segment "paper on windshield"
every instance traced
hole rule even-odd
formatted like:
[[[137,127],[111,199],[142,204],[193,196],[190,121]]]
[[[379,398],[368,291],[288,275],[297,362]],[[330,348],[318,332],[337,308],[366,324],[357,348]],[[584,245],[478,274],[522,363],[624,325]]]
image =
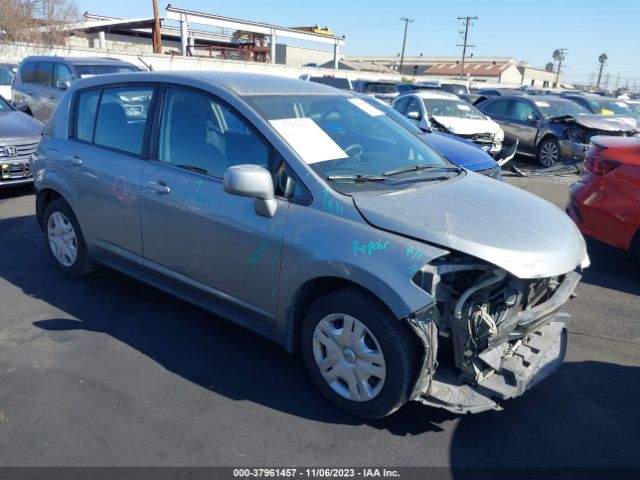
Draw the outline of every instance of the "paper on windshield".
[[[270,123],[285,140],[307,164],[311,164],[329,160],[332,160],[349,157],[311,118],[291,118],[289,119],[270,120]]]
[[[460,110],[467,111],[471,111],[471,110],[470,106],[461,104],[456,104],[457,108]]]
[[[616,103],[619,107],[623,108],[627,107],[627,104],[623,102],[616,102]]]
[[[81,79],[90,78],[96,76],[95,74],[81,74],[80,77]]]
[[[385,113],[378,109],[359,98],[352,98],[348,100],[348,101],[365,112],[371,116],[380,116]]]
[[[549,103],[542,101],[535,101],[535,104],[539,107],[550,107]]]

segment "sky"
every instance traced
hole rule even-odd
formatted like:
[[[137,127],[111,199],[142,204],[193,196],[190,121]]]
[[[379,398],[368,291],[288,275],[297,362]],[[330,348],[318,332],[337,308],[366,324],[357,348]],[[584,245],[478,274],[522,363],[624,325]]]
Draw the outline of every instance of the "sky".
[[[551,61],[553,51],[561,47],[569,50],[562,70],[565,82],[588,83],[597,74],[599,54],[606,53],[609,58],[603,76],[609,76],[609,87],[640,84],[640,1],[636,0],[502,0],[423,0],[419,1],[407,0],[316,0],[177,0],[172,3],[177,7],[285,26],[305,26],[317,24],[330,27],[338,36],[346,35],[346,55],[397,55],[401,50],[404,24],[399,19],[404,16],[414,20],[409,26],[405,55],[446,56],[460,55],[462,22],[455,18],[462,16],[478,16],[469,31],[469,43],[476,46],[469,51],[476,56],[509,56],[541,68]],[[124,18],[152,16],[152,0],[76,0],[79,11]],[[168,1],[159,0],[161,17]]]

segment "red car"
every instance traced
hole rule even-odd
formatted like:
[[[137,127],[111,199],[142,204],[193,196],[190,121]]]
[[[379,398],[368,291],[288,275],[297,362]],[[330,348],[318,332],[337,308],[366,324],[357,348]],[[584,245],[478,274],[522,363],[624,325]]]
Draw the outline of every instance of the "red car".
[[[593,147],[586,154],[584,164],[585,169],[581,177],[570,189],[570,198],[567,211],[583,234],[615,247],[629,252],[640,262],[640,137],[617,137],[601,136],[592,138]]]

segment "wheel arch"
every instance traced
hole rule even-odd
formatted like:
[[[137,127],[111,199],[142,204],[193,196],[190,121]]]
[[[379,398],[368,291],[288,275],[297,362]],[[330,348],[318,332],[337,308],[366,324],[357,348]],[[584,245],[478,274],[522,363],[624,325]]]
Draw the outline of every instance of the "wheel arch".
[[[556,140],[554,141],[559,142],[559,137],[553,133],[549,132],[547,132],[539,139],[535,148],[535,153],[537,157],[538,154],[541,146],[546,140],[551,139]]]
[[[41,228],[44,228],[44,214],[48,205],[53,201],[58,198],[62,198],[68,205],[69,203],[60,192],[52,188],[44,188],[39,190],[36,195],[36,214],[37,220]]]
[[[395,316],[391,308],[377,295],[372,291],[362,285],[347,279],[339,277],[327,276],[313,278],[300,286],[294,295],[291,305],[286,314],[287,329],[286,342],[285,346],[288,351],[292,353],[300,349],[300,334],[305,313],[316,300],[331,292],[350,288],[360,290],[366,293],[393,317]]]

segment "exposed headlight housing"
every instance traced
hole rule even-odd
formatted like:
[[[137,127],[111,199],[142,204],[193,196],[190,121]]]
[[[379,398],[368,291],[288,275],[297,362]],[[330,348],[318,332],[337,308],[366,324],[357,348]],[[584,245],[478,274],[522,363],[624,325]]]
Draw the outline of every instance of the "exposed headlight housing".
[[[496,132],[493,139],[501,143],[504,141],[504,135],[505,137],[504,130],[501,128],[499,128],[497,132]]]
[[[574,143],[584,144],[588,143],[587,134],[581,129],[575,128],[571,128],[566,131],[567,138]]]

